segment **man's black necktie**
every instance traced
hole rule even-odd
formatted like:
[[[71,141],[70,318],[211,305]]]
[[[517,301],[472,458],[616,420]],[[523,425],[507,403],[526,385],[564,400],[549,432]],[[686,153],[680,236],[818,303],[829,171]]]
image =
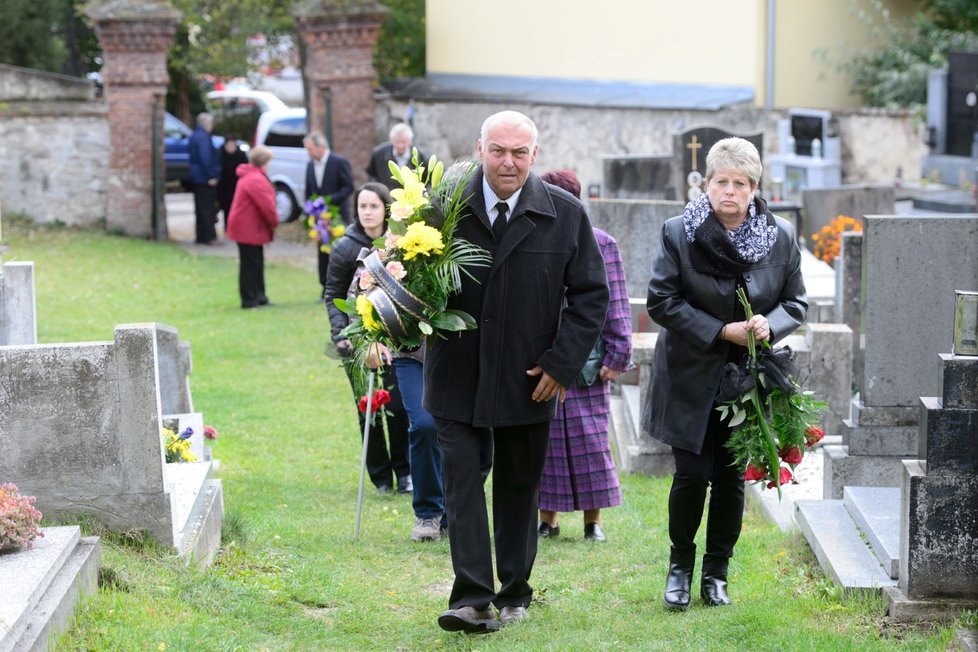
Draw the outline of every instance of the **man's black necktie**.
[[[493,234],[496,242],[500,242],[507,223],[506,215],[509,208],[507,202],[499,202],[496,206],[498,213],[492,225]]]

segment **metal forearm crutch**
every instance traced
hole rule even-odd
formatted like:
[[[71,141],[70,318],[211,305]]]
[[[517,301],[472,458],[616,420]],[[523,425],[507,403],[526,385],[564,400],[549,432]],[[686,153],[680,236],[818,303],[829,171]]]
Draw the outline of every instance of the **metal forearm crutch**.
[[[368,447],[373,398],[373,391],[375,372],[371,370],[368,377],[368,391],[366,397],[366,410],[364,422],[363,441],[361,464],[359,478],[359,482],[354,535],[354,541],[358,541],[359,537],[364,489],[364,480],[366,465]]]

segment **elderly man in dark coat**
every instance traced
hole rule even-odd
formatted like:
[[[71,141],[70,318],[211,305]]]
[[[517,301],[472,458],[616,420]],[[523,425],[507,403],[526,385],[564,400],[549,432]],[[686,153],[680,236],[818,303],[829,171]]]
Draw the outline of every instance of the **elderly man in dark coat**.
[[[435,417],[439,443],[443,449],[446,502],[455,579],[448,610],[437,619],[443,630],[473,632],[491,631],[524,618],[533,593],[528,581],[537,549],[536,521],[538,493],[555,407],[581,369],[602,329],[609,299],[604,263],[582,203],[565,191],[544,183],[530,171],[537,153],[536,127],[526,115],[506,110],[487,118],[476,146],[482,163],[463,195],[470,198],[455,235],[484,248],[494,257],[491,266],[473,269],[474,280],[463,276],[463,288],[448,304],[477,318],[478,329],[436,339],[425,360],[425,407]],[[480,441],[492,436],[495,450],[493,476],[493,517],[497,567],[501,588],[495,592],[489,525],[479,461]],[[500,610],[498,620],[493,616],[492,603]]]
[[[369,180],[383,183],[390,191],[400,187],[399,183],[394,179],[390,171],[389,163],[393,162],[399,167],[413,167],[411,163],[414,133],[411,127],[405,123],[396,123],[389,132],[389,142],[383,143],[373,149],[366,170]],[[418,158],[420,162],[426,163],[430,155],[418,147]]]

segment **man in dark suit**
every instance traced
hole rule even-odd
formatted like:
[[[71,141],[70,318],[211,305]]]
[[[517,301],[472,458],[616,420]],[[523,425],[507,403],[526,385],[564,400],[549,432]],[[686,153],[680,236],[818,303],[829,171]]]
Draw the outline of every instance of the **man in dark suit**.
[[[189,173],[194,195],[196,244],[213,245],[218,244],[215,226],[217,206],[216,186],[221,172],[219,154],[213,143],[211,136],[213,121],[211,114],[204,112],[197,115],[196,126],[189,140]]]
[[[557,405],[582,368],[604,324],[609,296],[603,260],[583,205],[566,191],[544,183],[530,171],[537,153],[537,129],[529,117],[511,110],[489,116],[476,143],[481,165],[462,195],[469,198],[454,234],[492,253],[492,265],[469,270],[475,278],[462,275],[462,291],[450,298],[448,307],[465,311],[478,321],[478,329],[435,339],[426,356],[424,406],[434,416],[443,458],[444,478],[452,560],[455,576],[448,609],[437,620],[444,630],[474,633],[494,630],[526,618],[533,591],[528,582],[537,549],[538,491],[548,444],[550,423]],[[494,439],[493,518],[499,591],[495,590],[489,524],[479,460],[480,443],[488,436]],[[499,609],[498,621],[493,614],[492,603]]]
[[[338,206],[343,219],[348,225],[353,222],[348,201],[354,190],[352,171],[350,164],[346,159],[330,150],[329,143],[325,136],[319,131],[312,131],[305,136],[303,143],[310,158],[306,171],[305,188],[305,200],[315,195],[329,198],[330,204]],[[327,278],[327,271],[330,255],[318,248],[318,275],[324,297]]]
[[[393,179],[389,167],[389,162],[393,161],[398,167],[406,166],[411,168],[413,138],[414,134],[410,126],[404,123],[398,123],[393,126],[389,133],[390,141],[379,145],[373,149],[366,171],[370,180],[382,183],[392,190],[400,187],[397,181]],[[418,157],[420,162],[427,162],[429,155],[419,148]]]

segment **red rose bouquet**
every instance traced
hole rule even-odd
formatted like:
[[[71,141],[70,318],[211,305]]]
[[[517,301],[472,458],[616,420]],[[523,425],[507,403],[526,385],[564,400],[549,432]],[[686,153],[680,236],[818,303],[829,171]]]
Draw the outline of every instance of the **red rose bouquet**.
[[[797,380],[797,368],[793,362],[793,353],[789,347],[774,349],[765,341],[758,347],[751,332],[748,341],[748,355],[742,364],[729,363],[725,366],[717,401],[721,416],[733,430],[726,445],[733,455],[738,466],[745,469],[744,478],[746,482],[766,482],[767,488],[777,488],[780,496],[780,486],[793,480],[792,472],[802,460],[806,449],[814,445],[825,436],[817,422],[826,405],[816,400],[812,391],[803,390]],[[749,321],[753,314],[743,288],[738,287],[737,296]]]

